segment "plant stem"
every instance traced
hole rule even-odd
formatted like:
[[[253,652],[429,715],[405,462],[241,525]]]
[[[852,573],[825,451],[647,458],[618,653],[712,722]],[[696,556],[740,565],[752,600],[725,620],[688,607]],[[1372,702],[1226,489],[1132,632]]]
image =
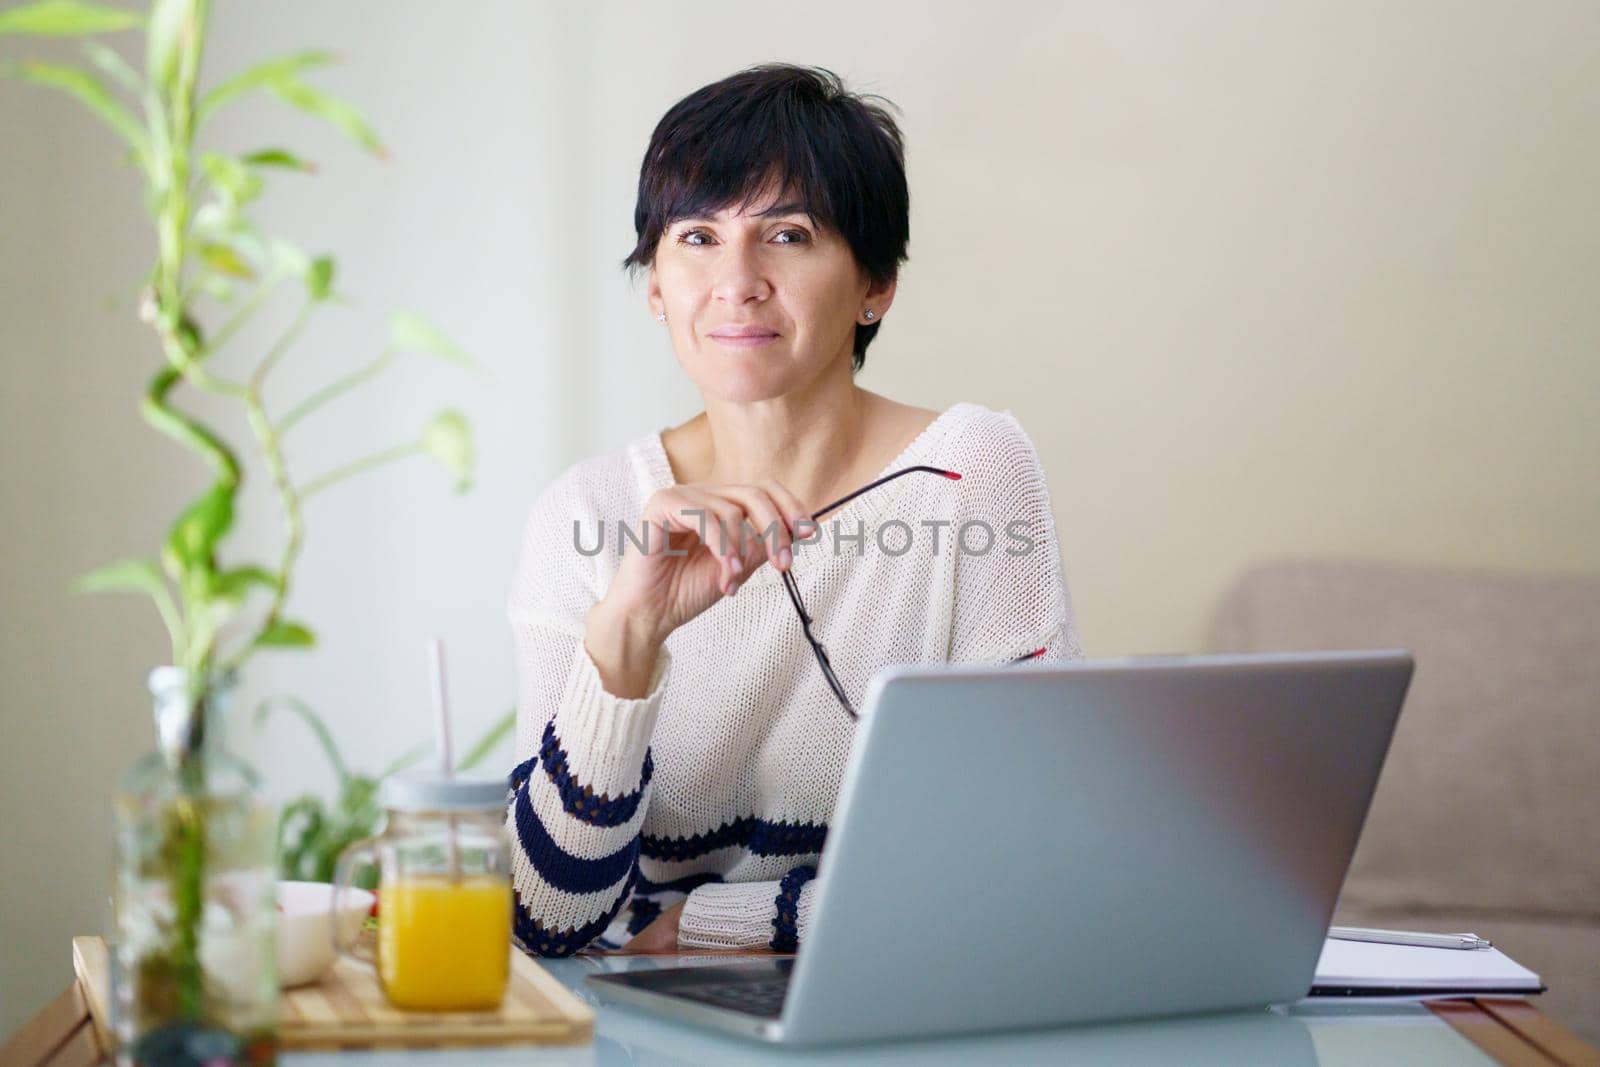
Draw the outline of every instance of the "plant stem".
[[[191,1020],[201,1019],[204,1005],[204,977],[200,956],[200,928],[204,911],[203,889],[207,831],[204,792],[203,756],[197,751],[186,760],[179,773],[184,790],[173,800],[169,828],[172,839],[174,867],[172,872],[176,933],[173,960],[179,1016]]]
[[[291,346],[305,326],[314,305],[309,300],[301,308],[293,322],[253,372],[244,393],[248,421],[256,437],[282,507],[287,527],[287,535],[275,576],[273,600],[261,625],[256,632],[256,638],[271,629],[279,620],[288,596],[290,575],[303,543],[304,529],[299,495],[289,475],[281,443],[282,425],[274,427],[266,412],[261,391],[266,376]],[[253,638],[226,660],[226,670],[237,670],[257,646]]]
[[[171,595],[163,585],[153,597],[158,611],[168,632],[172,647],[172,662],[176,664],[184,661],[186,654],[182,621]]]
[[[385,350],[376,360],[351,374],[326,386],[303,401],[284,416],[279,423],[279,432],[286,432],[290,427],[328,402],[381,372],[398,354],[393,350]]]
[[[419,452],[423,451],[423,445],[414,442],[394,447],[367,457],[325,474],[308,484],[299,494],[302,501],[338,482],[362,472]]]
[[[274,275],[261,284],[250,297],[211,338],[206,347],[206,355],[221,349],[243,325],[247,321],[259,310],[261,306],[286,276],[280,273]]]
[[[211,374],[196,360],[189,356],[183,344],[163,346],[167,349],[169,360],[182,375],[198,388],[208,392],[239,398],[246,397],[249,388],[242,384],[219,378]]]
[[[182,375],[177,369],[167,365],[149,380],[141,409],[147,423],[182,444],[198,451],[209,460],[220,481],[237,484],[240,477],[239,465],[233,454],[215,434],[196,421],[173,408],[166,397]]]
[[[273,601],[256,636],[266,632],[278,622],[287,599],[291,572],[302,546],[304,530],[300,503],[302,495],[296,490],[289,476],[280,438],[281,429],[275,429],[268,419],[259,389],[260,379],[267,365],[263,363],[253,378],[246,397],[248,420],[261,446],[263,455],[282,507],[288,529],[285,543],[275,578]],[[225,671],[235,671],[257,646],[253,638],[227,660]]]
[[[315,304],[308,300],[301,308],[291,325],[273,346],[251,375],[251,388],[259,391],[267,375],[292,345],[302,331]],[[280,433],[286,424],[280,423],[279,427]]]
[[[157,429],[200,452],[216,469],[219,485],[232,495],[240,482],[239,462],[218,436],[172,408],[166,397],[181,378],[204,388],[229,389],[197,367],[201,344],[198,329],[188,320],[182,300],[182,274],[186,258],[190,208],[190,156],[194,134],[194,99],[209,10],[209,0],[195,0],[180,31],[178,72],[167,104],[156,95],[149,121],[164,128],[169,169],[158,177],[156,195],[159,260],[154,279],[154,324],[168,364],[152,378],[146,392],[144,415]],[[187,753],[179,769],[181,791],[172,802],[169,843],[175,920],[172,960],[179,1015],[186,1019],[200,1019],[204,1008],[204,976],[200,953],[206,859],[207,813],[204,796],[206,780],[203,749]],[[185,610],[184,662],[196,684],[190,695],[196,716],[207,713],[203,695],[214,650],[214,630],[206,613],[204,574],[196,577],[189,568],[180,584]]]

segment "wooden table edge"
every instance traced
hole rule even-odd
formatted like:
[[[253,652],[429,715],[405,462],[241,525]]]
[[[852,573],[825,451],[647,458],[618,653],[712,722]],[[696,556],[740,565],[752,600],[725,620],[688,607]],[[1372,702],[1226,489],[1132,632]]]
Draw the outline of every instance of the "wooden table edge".
[[[1425,1006],[1460,1035],[1497,1062],[1512,1067],[1600,1067],[1600,1052],[1577,1035],[1524,999],[1503,997],[1473,998],[1423,1001]]]

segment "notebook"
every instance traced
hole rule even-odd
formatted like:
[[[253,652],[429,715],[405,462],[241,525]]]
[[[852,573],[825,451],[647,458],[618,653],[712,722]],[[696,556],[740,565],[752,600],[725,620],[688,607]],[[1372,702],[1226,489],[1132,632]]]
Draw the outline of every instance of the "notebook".
[[[1545,991],[1539,976],[1494,948],[1462,949],[1429,948],[1343,940],[1328,938],[1316,966],[1312,996],[1383,996],[1452,993],[1496,993],[1525,994]]]

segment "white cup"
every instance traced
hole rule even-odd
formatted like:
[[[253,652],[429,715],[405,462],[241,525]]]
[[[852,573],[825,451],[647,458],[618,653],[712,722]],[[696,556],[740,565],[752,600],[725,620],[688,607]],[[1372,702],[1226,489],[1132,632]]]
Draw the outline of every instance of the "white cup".
[[[325,976],[333,965],[336,955],[330,932],[330,912],[334,903],[333,887],[327,883],[278,881],[276,889],[278,907],[278,965],[280,986],[286,988],[315,982]],[[336,923],[341,941],[347,943],[357,936],[377,896],[368,890],[349,888],[339,894]]]

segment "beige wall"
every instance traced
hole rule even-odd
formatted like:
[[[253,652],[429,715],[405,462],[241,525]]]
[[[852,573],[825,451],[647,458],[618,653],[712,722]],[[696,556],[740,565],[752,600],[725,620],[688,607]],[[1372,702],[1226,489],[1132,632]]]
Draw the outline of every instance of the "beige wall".
[[[1014,410],[1035,438],[1050,478],[1083,633],[1092,655],[1195,648],[1213,598],[1244,562],[1265,554],[1320,552],[1547,570],[1600,570],[1600,300],[1599,8],[1591,4],[1069,4],[757,4],[480,5],[458,24],[422,3],[224,5],[210,59],[221,66],[310,44],[338,49],[349,61],[323,80],[364,103],[395,151],[383,167],[268,106],[240,110],[217,134],[237,149],[287,140],[324,162],[316,180],[279,182],[268,216],[309,247],[334,249],[357,308],[325,320],[280,384],[289,397],[375,351],[386,309],[414,305],[454,331],[487,368],[475,379],[420,363],[306,432],[291,459],[304,474],[412,431],[441,399],[470,409],[482,440],[480,490],[457,501],[425,465],[402,468],[322,501],[312,520],[298,609],[325,637],[318,655],[258,660],[241,704],[287,688],[326,708],[357,763],[374,764],[426,735],[421,640],[436,631],[451,644],[457,702],[470,733],[511,699],[512,659],[500,612],[522,514],[537,487],[566,463],[697,409],[660,333],[615,265],[630,247],[633,182],[650,127],[677,97],[742,65],[774,58],[827,65],[903,108],[913,201],[912,260],[862,379],[866,387],[935,407],[967,398]],[[150,739],[141,673],[162,655],[156,623],[142,603],[66,596],[70,575],[155,542],[196,471],[138,422],[133,397],[154,356],[125,304],[149,252],[129,174],[115,172],[108,138],[64,103],[0,82],[0,289],[5,607],[0,762],[0,1034],[67,982],[66,936],[102,925],[107,884],[109,781]],[[324,769],[288,725],[241,737],[278,794],[322,786]],[[262,507],[243,520],[246,543],[272,545],[274,518]]]

